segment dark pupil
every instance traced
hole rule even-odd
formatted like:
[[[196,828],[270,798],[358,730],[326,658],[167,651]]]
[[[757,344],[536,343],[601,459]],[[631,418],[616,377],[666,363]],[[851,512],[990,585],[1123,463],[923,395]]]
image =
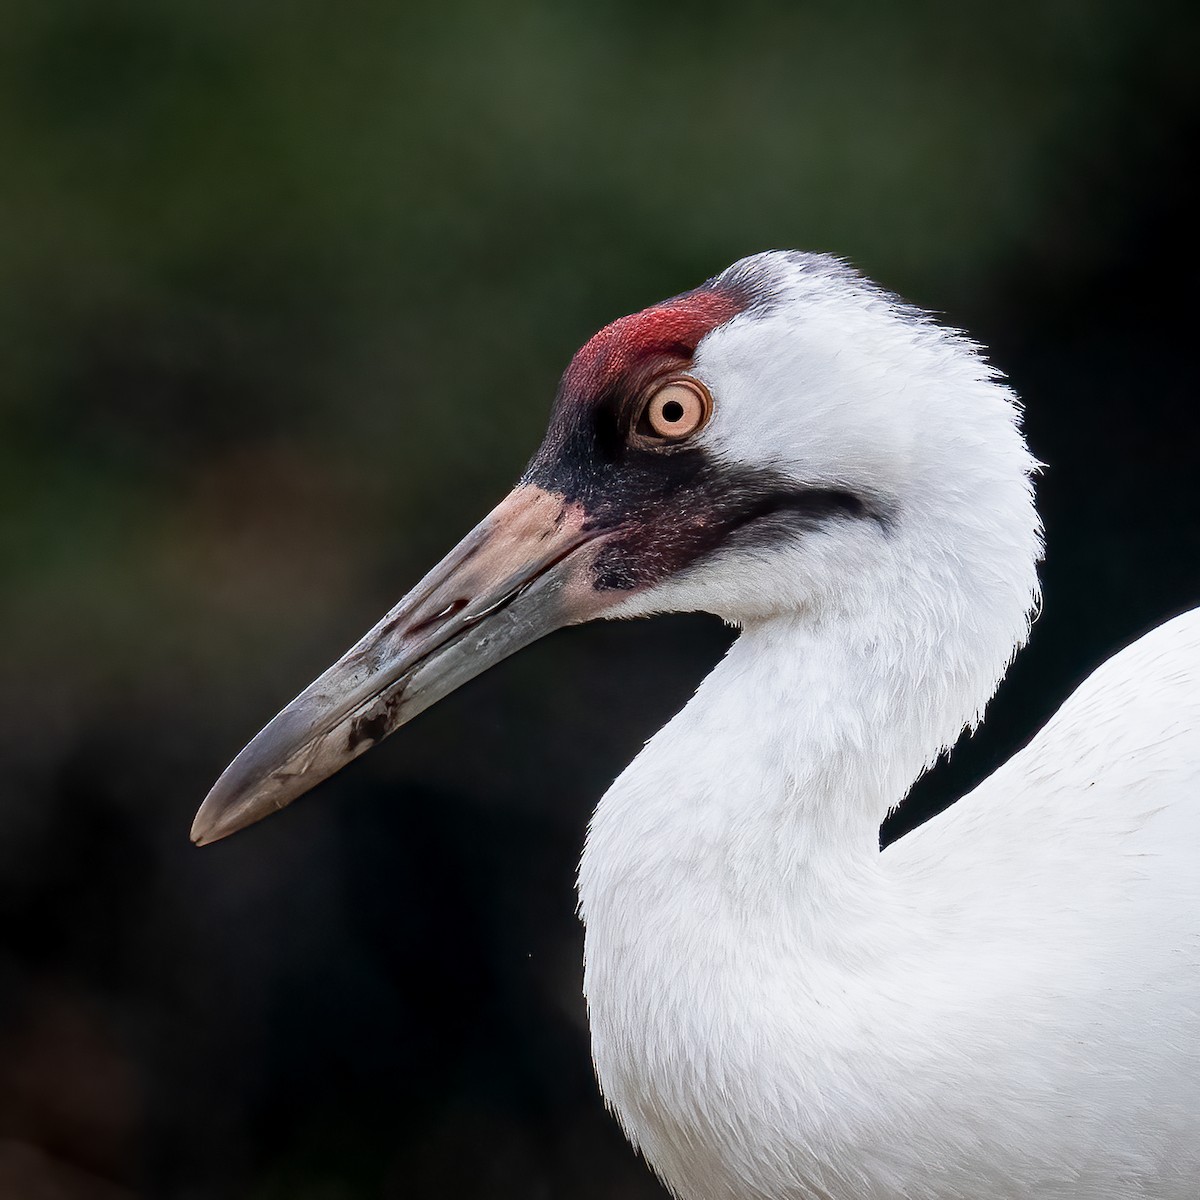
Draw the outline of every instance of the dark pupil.
[[[684,414],[684,409],[682,404],[677,401],[668,401],[662,407],[661,414],[664,420],[670,423],[674,423],[680,420]]]

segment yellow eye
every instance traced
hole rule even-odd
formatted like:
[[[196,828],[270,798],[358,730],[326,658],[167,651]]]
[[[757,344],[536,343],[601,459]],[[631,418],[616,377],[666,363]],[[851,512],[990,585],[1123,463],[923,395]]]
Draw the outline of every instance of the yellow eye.
[[[693,434],[707,423],[713,408],[712,396],[700,381],[688,376],[677,376],[663,382],[652,392],[644,410],[638,431],[647,440],[677,441]]]

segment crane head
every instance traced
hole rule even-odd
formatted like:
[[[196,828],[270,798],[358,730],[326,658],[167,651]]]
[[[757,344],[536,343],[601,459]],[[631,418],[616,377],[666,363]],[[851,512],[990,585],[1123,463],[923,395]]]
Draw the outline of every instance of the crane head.
[[[553,629],[591,619],[700,608],[740,624],[784,609],[816,612],[852,602],[863,580],[905,559],[895,530],[920,533],[919,516],[908,520],[903,500],[914,492],[944,489],[938,454],[953,455],[935,402],[922,406],[912,385],[927,375],[934,396],[952,385],[981,393],[974,421],[1009,430],[1004,452],[1020,458],[1018,492],[1002,502],[1029,508],[1031,539],[1038,537],[1025,476],[1029,461],[1007,394],[969,344],[888,296],[837,261],[823,256],[772,252],[745,259],[696,289],[611,323],[579,349],[561,379],[545,438],[513,491],[364,637],[266,725],[228,766],[197,813],[191,835],[199,845],[218,840],[285,806],[464,682]],[[932,454],[911,454],[914,437],[925,428]],[[1023,623],[1032,585],[1024,578],[1019,608]]]

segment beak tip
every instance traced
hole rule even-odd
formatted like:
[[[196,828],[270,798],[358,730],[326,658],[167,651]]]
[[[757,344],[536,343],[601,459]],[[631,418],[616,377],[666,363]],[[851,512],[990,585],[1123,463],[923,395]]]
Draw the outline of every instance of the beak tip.
[[[280,778],[273,777],[273,769],[278,765],[269,731],[275,729],[280,719],[291,714],[290,706],[250,742],[228,766],[213,786],[196,812],[190,831],[190,839],[196,846],[204,846],[223,839],[253,824],[290,802],[304,788],[293,791],[281,786]]]
[[[206,846],[219,839],[218,837],[212,835],[211,831],[206,828],[201,827],[199,821],[193,823],[190,833],[190,839],[195,846],[200,847]]]
[[[238,803],[238,794],[225,786],[224,775],[209,793],[195,815],[189,837],[196,846],[205,846],[223,839],[253,823],[267,814],[244,802]]]
[[[230,829],[221,830],[221,815],[205,810],[209,807],[206,801],[198,811],[192,824],[189,836],[191,841],[198,847],[208,845],[223,838],[234,831]]]

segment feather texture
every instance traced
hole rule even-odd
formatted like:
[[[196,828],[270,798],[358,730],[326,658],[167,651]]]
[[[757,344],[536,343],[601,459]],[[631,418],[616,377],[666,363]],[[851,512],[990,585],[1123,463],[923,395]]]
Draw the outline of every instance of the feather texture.
[[[716,461],[779,471],[803,486],[841,488],[881,499],[887,522],[833,521],[779,545],[731,545],[623,604],[616,615],[686,609],[713,611],[744,629],[726,658],[605,795],[594,816],[579,875],[594,1058],[602,1090],[630,1137],[683,1200],[935,1200],[1195,1197],[1200,1184],[1200,610],[1173,620],[1115,657],[1088,680],[1028,747],[959,803],[880,854],[878,825],[921,772],[977,720],[1029,628],[1041,540],[1016,402],[975,348],[826,258],[772,253],[730,268],[740,287],[751,281],[763,298],[703,340],[693,366],[718,402],[704,445]]]

